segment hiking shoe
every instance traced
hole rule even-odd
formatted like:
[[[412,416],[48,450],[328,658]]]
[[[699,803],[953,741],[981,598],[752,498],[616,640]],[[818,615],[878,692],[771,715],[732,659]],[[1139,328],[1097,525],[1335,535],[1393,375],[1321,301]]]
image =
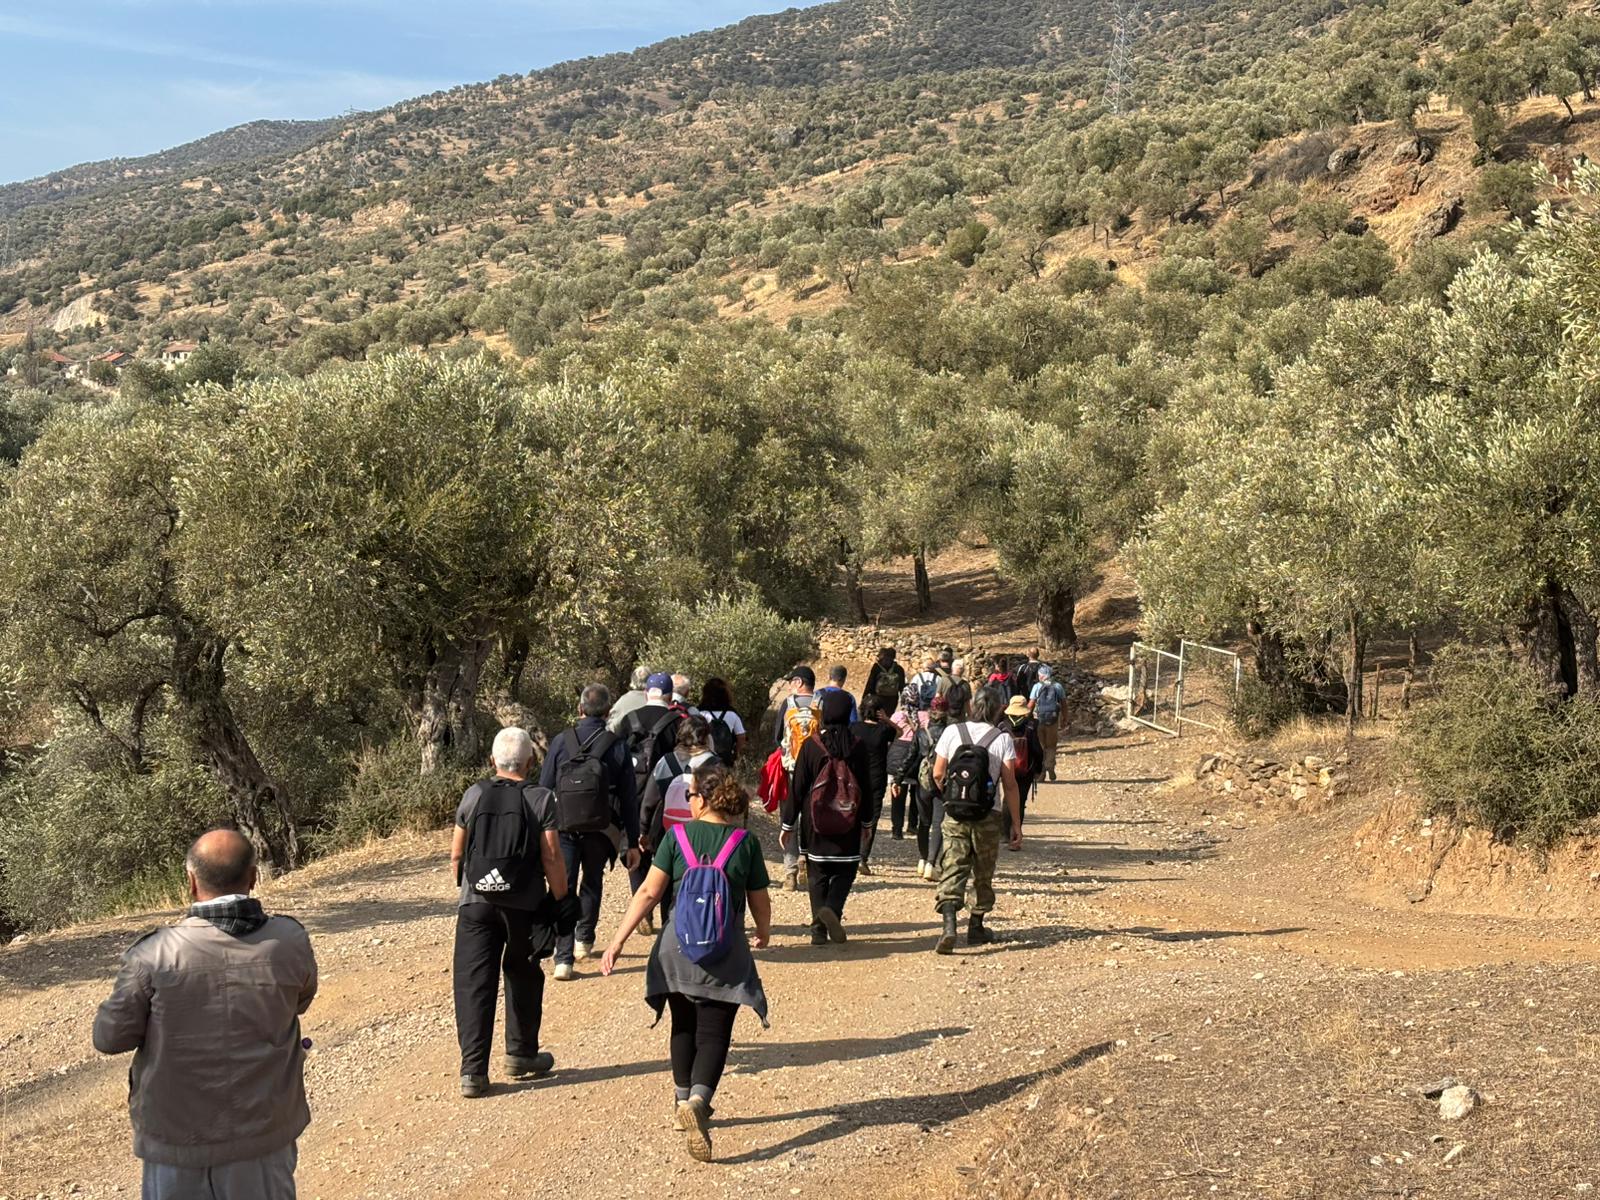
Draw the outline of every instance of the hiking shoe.
[[[688,1127],[683,1110],[686,1101],[681,1101],[673,1097],[673,1128],[679,1132],[686,1132]]]
[[[593,956],[593,942],[575,942],[574,955],[576,961],[583,961]]]
[[[828,943],[828,931],[820,925],[814,925],[811,929],[811,946],[826,946]]]
[[[966,939],[969,946],[981,945],[993,943],[996,939],[996,934],[985,926],[983,917],[980,913],[969,916]]]
[[[957,936],[957,910],[953,907],[947,907],[943,912],[943,928],[935,948],[937,955],[951,955],[955,949]]]
[[[577,978],[573,964],[567,963],[560,963],[555,966],[554,971],[554,978],[558,981],[571,981]]]
[[[460,1077],[460,1093],[463,1098],[471,1099],[484,1097],[489,1094],[490,1084],[487,1075],[475,1075],[465,1074]]]
[[[786,872],[783,890],[790,892],[794,892],[799,890],[798,877],[798,868],[794,868]]]
[[[531,1057],[523,1057],[506,1055],[504,1059],[504,1067],[508,1077],[515,1080],[539,1079],[547,1075],[553,1070],[555,1064],[553,1056],[547,1052],[540,1052]]]
[[[642,921],[638,928],[639,932],[648,936],[652,936],[658,931],[652,915],[647,915]]]
[[[709,1131],[710,1109],[704,1100],[698,1097],[693,1097],[679,1106],[678,1110],[684,1125],[689,1156],[699,1162],[712,1162],[713,1150]]]
[[[829,940],[836,944],[842,944],[846,942],[847,936],[841,920],[837,913],[831,908],[826,906],[819,909],[816,914],[816,919],[825,931]]]
[[[797,889],[801,888],[807,888],[809,885],[809,871],[806,861],[803,859],[797,868],[796,883]]]

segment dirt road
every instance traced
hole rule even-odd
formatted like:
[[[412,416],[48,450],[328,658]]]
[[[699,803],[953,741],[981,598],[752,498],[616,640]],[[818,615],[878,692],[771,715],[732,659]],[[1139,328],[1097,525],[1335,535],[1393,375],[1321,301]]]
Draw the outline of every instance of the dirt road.
[[[943,959],[932,954],[932,887],[911,880],[915,843],[880,837],[879,874],[860,883],[846,915],[851,944],[821,951],[804,944],[804,897],[777,894],[775,946],[759,958],[773,1007],[771,1030],[742,1015],[715,1131],[718,1164],[692,1164],[669,1126],[666,1037],[642,1002],[642,939],[613,978],[548,984],[544,1040],[559,1064],[551,1079],[460,1101],[448,976],[453,913],[440,836],[400,838],[314,866],[268,890],[268,907],[300,917],[313,932],[323,971],[322,993],[306,1021],[314,1124],[300,1145],[304,1198],[593,1195],[1166,1196],[1571,1196],[1600,1184],[1595,1152],[1600,1020],[1595,923],[1441,916],[1362,905],[1341,873],[1357,809],[1274,825],[1213,814],[1160,788],[1177,753],[1172,745],[1131,739],[1080,746],[1033,804],[1025,850],[1003,856],[997,945]],[[126,1062],[95,1056],[87,1033],[122,946],[154,917],[78,927],[0,951],[0,1197],[106,1196],[137,1191],[123,1103]],[[1446,1125],[1412,1085],[1447,1074],[1479,1089],[1485,1104],[1462,1123]],[[624,895],[611,887],[604,926],[614,926]]]

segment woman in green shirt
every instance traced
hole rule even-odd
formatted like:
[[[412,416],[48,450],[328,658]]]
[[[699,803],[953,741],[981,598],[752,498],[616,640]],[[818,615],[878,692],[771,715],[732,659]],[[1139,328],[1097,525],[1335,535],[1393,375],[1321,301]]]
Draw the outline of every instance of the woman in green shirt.
[[[767,1025],[767,1002],[750,948],[769,945],[771,928],[769,878],[759,842],[747,833],[724,867],[732,910],[728,918],[736,933],[724,955],[709,963],[693,963],[682,951],[674,921],[666,921],[653,948],[646,973],[646,1000],[660,1017],[664,1008],[671,1013],[670,1047],[675,1089],[675,1122],[686,1134],[690,1156],[709,1162],[713,1153],[708,1129],[712,1100],[726,1064],[738,1007],[747,1005]],[[696,768],[688,795],[692,819],[681,827],[700,863],[714,862],[728,840],[740,831],[749,809],[750,796],[726,768],[714,762]],[[601,959],[601,974],[611,974],[628,938],[645,917],[683,877],[689,866],[675,837],[664,838],[619,930]],[[746,907],[756,923],[754,937],[747,941],[743,934]]]

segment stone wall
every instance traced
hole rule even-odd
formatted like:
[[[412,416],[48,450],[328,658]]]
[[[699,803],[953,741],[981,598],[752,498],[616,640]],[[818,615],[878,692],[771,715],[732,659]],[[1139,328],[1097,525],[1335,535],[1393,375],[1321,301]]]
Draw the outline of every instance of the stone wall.
[[[1219,794],[1233,795],[1242,800],[1254,800],[1259,804],[1310,810],[1319,809],[1337,798],[1347,785],[1350,760],[1348,753],[1341,752],[1329,758],[1316,755],[1286,759],[1264,756],[1245,750],[1222,750],[1203,756],[1194,773],[1199,785]]]

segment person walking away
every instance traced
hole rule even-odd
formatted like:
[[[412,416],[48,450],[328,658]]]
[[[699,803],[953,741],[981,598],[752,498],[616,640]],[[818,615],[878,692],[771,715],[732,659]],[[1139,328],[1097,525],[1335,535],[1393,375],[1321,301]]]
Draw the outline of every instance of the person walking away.
[[[930,708],[934,697],[938,694],[939,676],[939,661],[936,656],[928,659],[923,668],[914,675],[908,683],[917,690],[919,710],[926,713]]]
[[[714,1157],[709,1127],[716,1092],[727,1061],[738,1008],[748,1007],[768,1026],[767,1001],[751,950],[768,946],[771,934],[769,879],[759,841],[742,826],[748,816],[749,796],[726,767],[708,762],[694,773],[688,796],[692,818],[661,843],[650,870],[601,961],[602,973],[610,976],[628,940],[648,910],[674,888],[685,896],[653,946],[646,972],[646,1002],[660,1015],[670,1011],[670,1054],[674,1085],[674,1119],[692,1158],[704,1162]],[[745,940],[746,909],[754,922],[754,938]]]
[[[851,725],[851,732],[866,750],[869,773],[864,797],[867,802],[867,810],[873,813],[872,821],[863,824],[859,874],[871,876],[870,857],[874,845],[877,827],[888,785],[888,757],[890,748],[899,731],[891,720],[891,712],[878,696],[869,693],[862,707],[862,719]]]
[[[960,721],[965,719],[973,693],[972,684],[965,678],[966,664],[964,659],[957,658],[950,665],[950,681],[945,692],[951,721]]]
[[[1053,678],[1053,669],[1047,664],[1041,664],[1037,673],[1037,680],[1029,695],[1030,710],[1037,722],[1042,756],[1040,765],[1049,781],[1055,782],[1061,722],[1065,705],[1065,690],[1062,684]]]
[[[955,654],[953,647],[947,646],[940,651],[934,667],[936,682],[935,694],[941,696],[947,696],[954,679],[953,669]]]
[[[946,728],[937,745],[934,772],[936,783],[942,788],[944,846],[936,905],[944,924],[935,948],[938,954],[952,954],[956,943],[958,913],[965,906],[969,881],[973,892],[967,931],[968,945],[981,945],[995,940],[983,921],[994,905],[993,876],[998,856],[1004,809],[1011,818],[1010,847],[1021,849],[1022,829],[1014,768],[1015,748],[1011,737],[999,724],[1006,699],[998,690],[985,689],[974,698],[970,721]]]
[[[859,869],[864,829],[874,822],[878,814],[870,797],[871,769],[867,747],[853,734],[849,718],[852,699],[844,692],[832,692],[821,698],[821,731],[805,741],[798,754],[791,790],[782,811],[781,845],[793,847],[796,837],[808,863],[813,945],[845,942],[847,937],[842,921],[846,901]]]
[[[1011,697],[1020,696],[1025,699],[1030,695],[1033,685],[1037,682],[1039,670],[1043,665],[1042,658],[1043,651],[1039,646],[1029,650],[1027,659],[1016,668],[1011,677],[1009,691]]]
[[[902,689],[898,709],[890,719],[897,733],[888,749],[886,762],[891,812],[891,836],[899,841],[909,823],[915,835],[917,802],[916,793],[919,761],[918,737],[927,716],[918,711],[918,696],[915,688],[908,686]]]
[[[454,1002],[461,1057],[461,1095],[479,1099],[489,1092],[488,1066],[501,975],[506,989],[505,1072],[513,1081],[543,1077],[555,1066],[552,1055],[539,1049],[545,979],[538,961],[551,954],[559,934],[572,934],[579,915],[576,900],[570,896],[558,826],[556,798],[549,790],[527,784],[535,748],[526,730],[508,726],[495,735],[491,753],[496,775],[468,788],[457,810],[450,862],[460,887],[453,959]]]
[[[1026,807],[1036,781],[1042,772],[1045,760],[1038,732],[1037,721],[1031,715],[1027,701],[1021,697],[1012,697],[1007,706],[1001,728],[1012,737],[1014,750],[1012,764],[1018,792],[1018,822],[1025,820]],[[1012,827],[1009,808],[1003,810],[1002,838],[1009,844]]]
[[[885,701],[887,711],[893,712],[899,703],[907,682],[905,670],[896,660],[896,649],[892,646],[880,647],[877,658],[869,671],[862,699],[875,695]]]
[[[677,746],[658,763],[647,786],[641,817],[648,841],[657,847],[672,834],[672,827],[692,821],[688,794],[692,789],[692,774],[697,768],[718,760],[709,743],[709,722],[698,714],[679,723]],[[661,907],[663,921],[671,913],[672,895],[670,890]]]
[[[691,715],[696,711],[690,701],[689,694],[692,684],[692,680],[687,674],[676,673],[671,676],[672,684],[672,697],[671,702],[674,708],[678,709],[683,716]]]
[[[846,685],[848,677],[848,669],[842,665],[835,665],[829,668],[829,683],[818,689],[816,695],[821,698],[835,692],[843,692],[849,694]],[[860,720],[860,711],[855,699],[851,695],[850,722],[854,723]]]
[[[1011,675],[1007,656],[998,654],[993,661],[992,669],[986,680],[986,686],[1001,688],[1009,694]]]
[[[709,723],[710,746],[725,766],[733,767],[744,751],[748,740],[747,730],[739,713],[735,711],[731,691],[726,681],[716,677],[707,678],[701,689],[698,711]]]
[[[647,667],[641,666],[634,669],[630,679],[630,689],[617,699],[611,710],[608,720],[608,728],[614,733],[620,733],[622,725],[627,716],[649,702],[647,684],[650,672]]]
[[[917,829],[919,856],[919,875],[928,882],[937,881],[943,846],[943,811],[940,787],[934,773],[935,751],[949,723],[946,697],[935,697],[919,736],[919,759]]]
[[[656,764],[675,747],[678,726],[684,714],[672,703],[672,676],[663,672],[656,672],[648,676],[646,684],[647,703],[626,717],[618,731],[624,740],[634,769],[636,794],[642,799]],[[646,828],[641,824],[641,863],[629,872],[631,889],[636,892],[647,874],[649,858],[654,850]],[[653,932],[653,925],[647,920],[647,932]]]
[[[780,708],[776,723],[774,743],[782,753],[782,766],[790,778],[789,793],[793,792],[793,774],[800,749],[805,742],[816,734],[820,726],[820,711],[815,690],[815,674],[809,666],[800,665],[790,675],[792,690]],[[795,846],[783,846],[783,860],[785,875],[784,889],[795,892],[799,887],[802,860]]]
[[[554,739],[542,765],[539,784],[555,794],[561,847],[570,888],[578,897],[580,913],[574,933],[558,938],[554,954],[554,979],[568,982],[575,978],[575,964],[592,956],[606,872],[615,865],[619,857],[631,873],[640,863],[640,810],[633,767],[625,741],[607,728],[605,719],[610,703],[609,691],[601,684],[590,684],[581,692],[578,722]]]
[[[109,1055],[133,1051],[127,1099],[136,1155],[141,1161],[143,1200],[294,1200],[298,1138],[311,1122],[303,1076],[305,1054],[299,1022],[318,992],[317,966],[307,931],[290,916],[269,916],[251,894],[258,877],[251,842],[233,830],[213,830],[192,843],[184,864],[191,905],[181,922],[144,935],[125,951],[110,996],[99,1006],[91,1033],[95,1050]]]

